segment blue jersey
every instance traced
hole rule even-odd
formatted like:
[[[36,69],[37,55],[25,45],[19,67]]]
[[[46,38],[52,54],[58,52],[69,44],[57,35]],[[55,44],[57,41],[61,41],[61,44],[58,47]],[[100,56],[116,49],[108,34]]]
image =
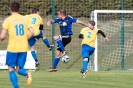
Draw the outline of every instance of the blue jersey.
[[[77,19],[70,16],[65,16],[67,17],[63,20],[62,20],[58,18],[54,19],[54,23],[58,23],[60,27],[60,34],[64,36],[65,35],[72,35],[73,34],[72,29],[72,23],[74,23],[78,20]]]

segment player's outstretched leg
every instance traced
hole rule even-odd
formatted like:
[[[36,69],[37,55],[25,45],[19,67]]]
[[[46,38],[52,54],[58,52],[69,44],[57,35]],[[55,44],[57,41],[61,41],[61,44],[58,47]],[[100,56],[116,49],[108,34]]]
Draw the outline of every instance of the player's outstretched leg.
[[[61,57],[65,56],[67,53],[67,51],[66,51],[62,42],[61,38],[58,37],[60,36],[54,36],[54,39],[56,43],[57,43],[60,48],[62,52],[62,53]]]
[[[38,67],[39,65],[38,58],[37,60],[37,55],[34,49],[33,51],[32,49],[31,54],[35,61],[35,66]]]
[[[36,55],[34,44],[35,46],[36,41],[35,37],[37,36],[32,36],[34,37],[31,37],[28,41],[30,47],[31,53],[32,56],[35,61],[35,66],[38,67],[39,63],[37,57],[37,53]]]
[[[83,62],[81,71],[80,72],[82,73],[82,77],[85,78],[88,71],[87,66],[88,68],[89,58],[83,58]]]
[[[48,72],[56,72],[58,70],[56,69],[58,64],[60,60],[61,59],[57,57],[57,58],[54,59],[54,62],[52,68],[49,69]]]
[[[21,76],[26,76],[27,78],[27,85],[30,85],[32,82],[32,78],[31,71],[29,70],[27,70],[23,68],[22,68],[18,70],[18,74],[23,75]]]
[[[19,88],[18,82],[18,78],[14,70],[13,70],[9,72],[9,77],[12,84],[14,88]]]
[[[47,38],[45,38],[44,36],[43,41],[51,52],[52,48],[53,46],[54,48],[54,44],[50,44]]]

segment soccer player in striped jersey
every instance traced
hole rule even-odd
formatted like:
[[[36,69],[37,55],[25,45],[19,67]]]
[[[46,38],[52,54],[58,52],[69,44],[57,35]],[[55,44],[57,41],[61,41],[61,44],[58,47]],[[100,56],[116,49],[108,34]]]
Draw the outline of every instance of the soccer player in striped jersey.
[[[31,73],[30,70],[26,70],[24,67],[26,60],[27,53],[28,49],[28,40],[33,34],[34,36],[34,31],[29,23],[29,21],[26,17],[19,14],[20,7],[20,3],[18,1],[12,0],[10,3],[10,8],[9,8],[11,13],[11,17],[10,15],[9,17],[5,19],[4,23],[2,25],[2,30],[0,36],[0,40],[3,41],[5,39],[7,31],[9,35],[9,37],[7,49],[6,60],[6,65],[8,66],[9,78],[11,82],[13,87],[15,88],[19,88],[18,82],[18,78],[15,72],[15,69],[17,73],[23,76],[27,76],[27,85],[30,85],[32,81]],[[28,31],[29,29],[29,33],[28,35]]]
[[[103,32],[100,30],[94,27],[95,26],[95,22],[91,20],[91,21],[88,22],[88,27],[83,28],[80,33],[79,38],[82,39],[82,44],[81,42],[82,48],[81,47],[82,52],[82,56],[83,60],[82,68],[80,72],[81,72],[84,79],[86,76],[86,72],[87,74],[88,68],[87,70],[88,65],[90,58],[89,60],[90,55],[94,52],[95,49],[94,46],[96,39],[97,34],[99,34],[99,33],[104,37],[106,41],[110,41],[109,40],[104,33],[105,32]]]
[[[71,35],[73,35],[72,27],[72,23],[75,23],[80,24],[84,26],[88,26],[88,25],[81,21],[76,18],[72,17],[68,15],[66,15],[66,11],[65,10],[61,10],[59,11],[58,12],[58,18],[56,18],[53,20],[51,20],[47,22],[47,26],[49,26],[53,23],[58,23],[60,27],[60,35],[58,35],[54,36],[54,39],[55,41],[58,45],[58,47],[55,54],[56,58],[55,56],[54,62],[52,68],[47,71],[50,72],[54,72],[58,70],[56,69],[58,64],[60,60],[60,58],[61,56],[62,57],[66,55],[67,53],[65,49],[65,46],[69,44],[71,41]],[[62,52],[62,55],[60,56],[60,55]]]
[[[37,55],[35,51],[35,46],[34,46],[36,42],[36,39],[38,39],[42,38],[43,40],[43,44],[44,42],[50,51],[52,49],[52,45],[49,43],[48,39],[44,36],[42,31],[43,29],[43,20],[39,14],[39,9],[37,8],[33,8],[32,10],[32,14],[28,15],[25,16],[29,18],[27,19],[29,19],[32,26],[34,30],[34,36],[31,37],[28,41],[30,47],[31,53],[31,54],[33,57],[36,63],[35,64],[37,68],[39,64],[37,57]]]

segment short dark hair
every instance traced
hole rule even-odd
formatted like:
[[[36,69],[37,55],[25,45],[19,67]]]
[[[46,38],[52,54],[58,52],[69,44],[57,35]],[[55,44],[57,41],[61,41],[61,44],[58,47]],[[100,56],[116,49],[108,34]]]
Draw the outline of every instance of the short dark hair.
[[[39,12],[39,8],[33,8],[32,11],[32,13],[36,13]]]
[[[89,22],[87,22],[93,26],[95,26],[95,21],[91,20]]]
[[[20,5],[19,1],[15,0],[12,0],[10,3],[10,8],[12,12],[19,12],[20,6]]]
[[[60,10],[60,12],[59,10],[60,14],[64,15],[65,17],[66,15],[66,10]]]

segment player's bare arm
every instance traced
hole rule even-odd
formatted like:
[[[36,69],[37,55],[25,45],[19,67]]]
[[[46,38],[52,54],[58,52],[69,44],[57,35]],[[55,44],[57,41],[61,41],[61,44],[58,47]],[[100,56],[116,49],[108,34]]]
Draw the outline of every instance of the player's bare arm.
[[[3,41],[6,37],[7,30],[3,29],[2,30],[0,36],[0,40]]]
[[[98,33],[99,33],[104,37],[107,42],[109,41],[108,36],[107,38],[103,31],[99,30],[98,29]]]
[[[32,27],[30,27],[29,30],[28,39],[29,39],[34,35],[34,31]]]
[[[51,20],[47,22],[47,26],[49,26],[53,23],[55,22],[52,20]]]
[[[76,23],[79,24],[80,24],[84,26],[88,27],[88,24],[84,23],[83,21],[77,20]]]

